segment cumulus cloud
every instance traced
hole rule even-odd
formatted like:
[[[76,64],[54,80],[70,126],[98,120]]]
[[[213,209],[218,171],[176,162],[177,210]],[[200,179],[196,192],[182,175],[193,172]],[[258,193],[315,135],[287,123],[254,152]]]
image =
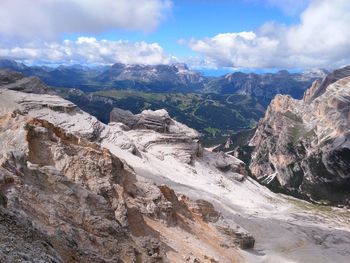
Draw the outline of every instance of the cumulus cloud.
[[[299,23],[292,26],[286,26],[274,23],[267,23],[254,32],[225,33],[217,35],[211,38],[199,39],[192,39],[187,41],[187,45],[192,49],[204,55],[204,57],[220,67],[271,68],[301,68],[324,67],[335,67],[350,63],[350,1],[346,0],[313,0],[301,14]]]
[[[8,47],[9,48],[0,47],[0,57],[42,64],[74,64],[78,63],[83,64],[110,64],[118,62],[129,64],[167,64],[175,61],[176,59],[167,55],[158,43],[135,42],[121,41],[99,40],[92,37],[79,37],[76,41],[66,40],[59,42],[47,42],[40,44],[27,44],[26,46]]]
[[[172,5],[171,0],[148,0],[146,1],[134,0],[36,0],[31,1],[25,0],[1,0],[0,17],[0,34],[9,37],[34,38],[54,38],[61,34],[72,33],[97,33],[115,29],[139,30],[148,31],[155,28],[170,9]]]

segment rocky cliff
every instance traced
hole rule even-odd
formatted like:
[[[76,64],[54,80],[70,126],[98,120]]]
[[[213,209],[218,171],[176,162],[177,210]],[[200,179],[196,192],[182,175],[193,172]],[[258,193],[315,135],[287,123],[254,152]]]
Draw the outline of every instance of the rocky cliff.
[[[166,185],[156,185],[149,181],[138,181],[136,172],[124,161],[112,153],[111,149],[129,152],[144,163],[146,157],[139,152],[148,152],[160,159],[170,155],[186,163],[196,156],[200,148],[198,142],[194,140],[191,147],[186,146],[198,135],[194,130],[172,120],[165,111],[149,112],[141,114],[142,122],[156,128],[138,135],[123,125],[106,126],[93,117],[83,112],[73,104],[56,96],[29,94],[3,88],[0,92],[0,201],[1,239],[0,262],[16,262],[22,260],[50,262],[163,262],[169,260],[176,262],[182,261],[197,262],[218,259],[222,262],[239,261],[238,248],[252,248],[255,240],[248,232],[228,221],[217,211],[211,203],[202,199],[192,199],[182,194],[178,194]],[[234,175],[239,169],[241,162],[230,157],[221,157],[216,165],[220,168],[231,164],[232,171],[224,171]],[[170,126],[159,132],[156,120],[149,116],[157,116]],[[172,247],[187,247],[173,252]],[[177,148],[173,146],[176,142],[184,143]],[[132,136],[136,141],[129,140],[127,136]],[[135,130],[144,128],[141,124]],[[203,236],[203,228],[207,230]],[[177,235],[182,236],[174,240]]]
[[[296,100],[288,96],[277,95],[268,108],[265,116],[259,124],[251,143],[255,147],[250,167],[252,172],[259,180],[268,185],[273,185],[289,192],[315,200],[350,205],[350,117],[350,77],[345,77],[350,75],[349,66],[335,71],[324,79],[321,83],[315,82],[310,89],[306,91],[303,100]]]
[[[166,111],[146,111],[136,115],[116,109],[111,116],[113,121],[107,126],[94,117],[82,111],[75,104],[56,96],[41,94],[26,93],[7,86],[0,89],[0,262],[213,262],[342,262],[347,263],[350,253],[348,211],[344,209],[320,209],[316,206],[275,194],[243,174],[243,162],[223,153],[214,153],[201,147],[196,132],[172,119]],[[23,87],[25,91],[30,91],[29,84]]]

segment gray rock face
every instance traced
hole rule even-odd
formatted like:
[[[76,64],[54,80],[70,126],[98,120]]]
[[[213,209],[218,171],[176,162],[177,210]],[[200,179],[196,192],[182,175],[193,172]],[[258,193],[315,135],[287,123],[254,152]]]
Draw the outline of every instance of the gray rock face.
[[[305,92],[303,100],[309,103],[326,92],[327,87],[331,84],[343,78],[350,76],[350,66],[346,66],[346,67],[341,68],[334,71],[332,73],[327,75],[322,81],[323,82],[317,81],[315,82],[310,89],[309,89]]]
[[[15,82],[25,77],[20,73],[13,71],[5,69],[0,69],[0,84],[1,86],[10,84]]]
[[[54,94],[54,92],[47,87],[38,77],[25,77],[21,74],[20,73],[8,70],[0,70],[0,88],[5,89],[20,91],[28,93],[45,94]]]
[[[148,181],[140,180],[134,169],[111,151],[131,158],[122,146],[123,138],[127,139],[126,132],[137,142],[137,147],[143,150],[143,156],[131,156],[141,162],[147,162],[151,155],[144,155],[145,151],[152,152],[178,154],[180,159],[193,151],[192,147],[199,144],[193,140],[199,136],[195,131],[182,124],[172,120],[168,122],[169,117],[165,111],[143,112],[140,119],[143,126],[127,132],[101,123],[95,118],[82,111],[72,103],[56,96],[31,94],[3,88],[0,92],[0,262],[17,262],[22,261],[45,262],[176,262],[191,250],[202,261],[206,258],[220,257],[226,263],[236,256],[239,242],[246,236],[252,236],[242,228],[238,231],[230,226],[210,202],[198,201],[176,193],[168,186],[160,186]],[[228,226],[230,235],[223,233],[218,236],[219,226],[224,224]],[[229,242],[228,248],[220,248],[219,243]],[[166,129],[159,132],[159,124],[166,124]],[[174,248],[185,247],[187,252]],[[202,228],[208,229],[204,236]],[[129,145],[132,140],[125,140]],[[114,140],[122,140],[120,144]],[[194,240],[193,244],[187,240]]]
[[[114,108],[110,114],[110,122],[121,122],[127,126],[131,129],[147,129],[162,133],[170,133],[170,126],[174,124],[169,115],[166,111],[144,111],[143,113],[135,115],[128,111],[116,108]]]
[[[350,77],[346,77],[336,81],[339,78],[350,73],[348,67],[336,71],[325,78],[321,85],[315,84],[307,91],[303,100],[295,100],[288,96],[277,95],[269,106],[265,116],[261,121],[251,143],[255,147],[250,167],[253,174],[264,183],[278,187],[285,191],[320,201],[324,200],[337,204],[350,204],[350,117]]]
[[[232,73],[212,80],[205,84],[204,90],[208,92],[213,92],[225,94],[239,94],[251,96],[257,99],[262,104],[267,106],[276,94],[288,94],[295,98],[302,98],[304,92],[314,80],[322,78],[320,74],[293,74],[283,70],[276,73],[257,74],[253,73],[245,74],[247,73],[238,72]]]
[[[161,65],[157,65],[153,66],[149,65],[129,65],[117,63],[96,78],[99,81],[117,83],[122,86],[126,84],[135,88],[139,88],[136,86],[140,86],[145,89],[158,90],[166,89],[167,90],[175,89],[182,90],[180,89],[190,90],[191,88],[200,88],[207,79],[198,73],[190,70],[185,64]]]
[[[197,156],[201,155],[202,150],[199,141],[199,133],[183,124],[177,122],[171,118],[166,110],[160,110],[154,111],[150,110],[146,110],[139,114],[134,115],[130,111],[114,108],[110,115],[110,119],[111,123],[121,123],[126,126],[128,130],[135,130],[134,138],[141,143],[142,150],[154,153],[159,159],[163,159],[168,155],[174,156],[186,163],[190,163]]]

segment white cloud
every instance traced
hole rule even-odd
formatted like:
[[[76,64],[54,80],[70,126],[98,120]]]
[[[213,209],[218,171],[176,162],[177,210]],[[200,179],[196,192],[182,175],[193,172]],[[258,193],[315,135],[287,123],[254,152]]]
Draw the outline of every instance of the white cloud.
[[[225,33],[217,35],[211,38],[207,38],[199,40],[193,39],[187,41],[187,45],[192,49],[204,55],[206,59],[220,67],[230,66],[234,67],[257,68],[300,68],[323,67],[335,67],[350,63],[350,0],[313,0],[300,16],[300,21],[297,25],[289,26],[280,25],[275,23],[267,23],[255,32]]]
[[[56,42],[52,42],[39,44],[5,48],[0,48],[0,57],[19,60],[29,62],[35,62],[41,64],[73,64],[77,63],[84,64],[110,64],[118,62],[129,64],[167,64],[175,61],[176,59],[171,57],[166,54],[158,43],[135,42],[122,41],[98,40],[91,37],[79,37],[76,41],[66,40],[60,43]]]
[[[164,17],[165,13],[171,9],[172,4],[171,0],[149,0],[145,1],[135,0],[38,0],[1,0],[0,15],[0,34],[9,37],[34,38],[54,38],[61,34],[72,33],[97,33],[115,29],[139,30],[146,31],[154,29]]]

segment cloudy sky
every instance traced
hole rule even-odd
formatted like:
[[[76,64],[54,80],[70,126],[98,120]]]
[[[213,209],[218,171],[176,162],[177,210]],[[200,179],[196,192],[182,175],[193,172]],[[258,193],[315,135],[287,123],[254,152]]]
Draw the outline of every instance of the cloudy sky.
[[[0,57],[13,59],[36,64],[109,64],[117,62],[127,63],[162,64],[184,62],[195,68],[240,68],[256,70],[285,68],[289,69],[332,68],[350,64],[350,0],[345,0],[0,0]]]

